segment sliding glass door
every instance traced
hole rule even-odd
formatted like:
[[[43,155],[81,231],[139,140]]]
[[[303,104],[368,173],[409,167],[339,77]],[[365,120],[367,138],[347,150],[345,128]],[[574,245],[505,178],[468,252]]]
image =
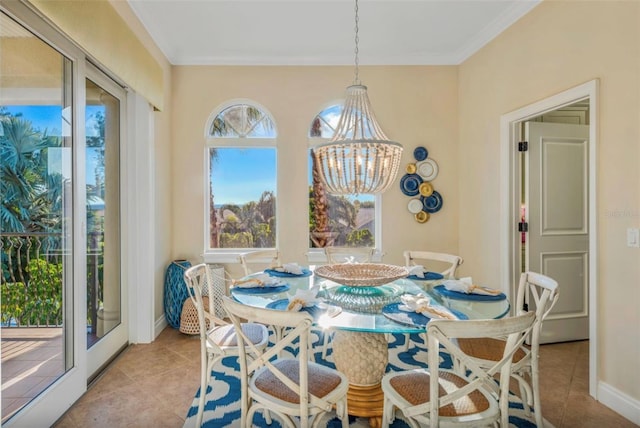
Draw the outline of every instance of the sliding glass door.
[[[87,61],[83,52],[35,15],[24,2],[0,2],[0,220],[1,302],[2,426],[49,426],[86,391],[87,384],[111,358],[128,343],[127,293],[124,285],[121,240],[121,147],[125,133],[126,91]]]
[[[88,66],[85,87],[85,133],[87,248],[87,328],[88,370],[91,379],[128,341],[126,312],[122,310],[126,295],[123,291],[121,260],[121,228],[120,149],[124,118],[125,91],[113,81],[93,67]]]

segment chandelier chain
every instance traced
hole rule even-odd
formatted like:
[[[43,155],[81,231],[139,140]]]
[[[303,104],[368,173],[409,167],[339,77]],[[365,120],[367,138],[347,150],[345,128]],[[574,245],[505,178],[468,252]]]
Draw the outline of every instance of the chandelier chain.
[[[358,10],[359,12],[358,4],[358,0],[356,0],[355,3],[355,52],[354,50],[355,56],[355,71],[354,84],[360,85],[359,74],[359,17]]]

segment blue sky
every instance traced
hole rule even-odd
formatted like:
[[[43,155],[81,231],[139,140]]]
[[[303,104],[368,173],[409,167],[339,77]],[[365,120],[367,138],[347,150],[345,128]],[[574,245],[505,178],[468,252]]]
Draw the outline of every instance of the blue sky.
[[[47,131],[47,135],[61,137],[63,126],[62,107],[59,105],[18,105],[16,106],[5,106],[7,111],[14,115],[21,114],[22,119],[30,121],[35,129],[41,132]],[[86,135],[95,135],[94,125],[96,112],[104,111],[104,107],[100,105],[95,105],[91,106],[86,106]],[[95,169],[97,161],[97,156],[92,149],[87,149],[86,179],[88,184],[95,184]]]

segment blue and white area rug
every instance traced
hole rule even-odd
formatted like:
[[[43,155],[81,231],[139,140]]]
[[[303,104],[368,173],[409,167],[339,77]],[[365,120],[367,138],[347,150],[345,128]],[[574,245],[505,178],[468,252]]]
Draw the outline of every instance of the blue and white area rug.
[[[239,366],[236,357],[229,357],[224,359],[215,368],[207,390],[205,408],[202,426],[208,428],[231,427],[240,426],[240,405],[239,401],[241,390],[239,375]],[[405,335],[392,335],[389,344],[389,362],[386,371],[398,371],[427,366],[427,353],[422,338],[418,335],[411,335],[412,343],[408,351],[404,351],[404,345]],[[509,423],[511,427],[525,428],[536,427],[534,415],[523,410],[523,405],[517,396],[511,394]],[[321,348],[322,340],[317,336],[314,346],[314,354],[316,362],[335,368],[330,348],[325,359],[321,359]],[[200,390],[198,390],[186,418],[184,428],[191,428],[195,426]],[[263,427],[282,428],[274,416],[272,424],[268,425],[261,415],[256,414],[253,423],[254,427]],[[369,427],[367,418],[360,418],[350,417],[350,427],[357,428]],[[441,367],[451,368],[452,362],[448,354],[441,353]],[[332,428],[341,426],[340,422],[336,417],[327,416],[326,426]],[[410,426],[398,415],[391,428],[404,428]],[[548,428],[551,424],[545,423]]]

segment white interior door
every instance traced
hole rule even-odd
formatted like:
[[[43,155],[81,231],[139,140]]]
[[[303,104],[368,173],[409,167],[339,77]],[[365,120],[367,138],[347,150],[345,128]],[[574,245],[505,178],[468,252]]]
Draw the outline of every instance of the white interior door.
[[[588,252],[589,248],[589,188],[589,126],[548,123],[526,122],[524,132],[529,149],[524,154],[524,193],[525,216],[528,226],[524,248],[524,269],[542,273],[556,279],[559,284],[559,300],[545,323],[540,342],[545,343],[589,339],[589,307],[588,302],[589,280]]]

